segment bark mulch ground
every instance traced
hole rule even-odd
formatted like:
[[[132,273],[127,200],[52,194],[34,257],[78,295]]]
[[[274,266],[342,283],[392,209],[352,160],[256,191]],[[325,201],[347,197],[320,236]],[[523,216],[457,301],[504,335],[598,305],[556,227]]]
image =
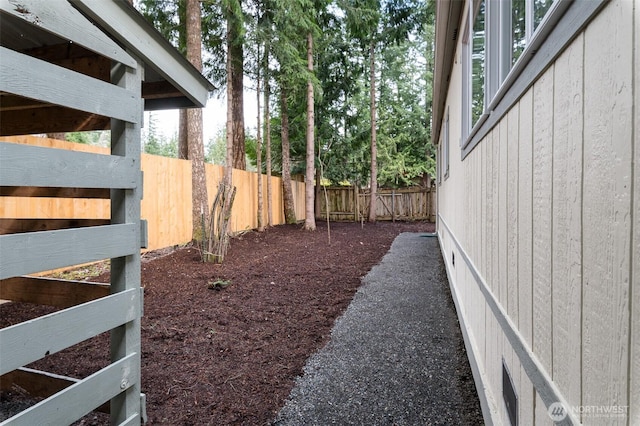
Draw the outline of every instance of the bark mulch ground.
[[[231,424],[264,425],[272,421],[287,398],[308,357],[327,343],[335,320],[347,307],[367,272],[382,259],[396,236],[402,232],[434,232],[433,224],[422,222],[380,222],[376,224],[331,223],[329,243],[326,223],[319,223],[317,232],[304,232],[300,226],[276,226],[263,233],[249,232],[233,239],[225,263],[221,265],[200,263],[200,254],[194,247],[183,247],[162,255],[147,254],[142,264],[142,284],[144,288],[144,316],[142,320],[142,390],[147,394],[147,410],[150,424],[200,425],[204,424],[219,425]],[[30,367],[81,379],[109,364],[108,337],[104,334],[34,363]],[[49,308],[27,304],[7,303],[0,306],[0,328],[54,311]],[[85,425],[108,423],[106,415],[93,412],[78,423]],[[26,400],[18,388],[1,395],[3,403]],[[108,273],[91,280],[107,282]],[[217,284],[230,283],[224,290]]]

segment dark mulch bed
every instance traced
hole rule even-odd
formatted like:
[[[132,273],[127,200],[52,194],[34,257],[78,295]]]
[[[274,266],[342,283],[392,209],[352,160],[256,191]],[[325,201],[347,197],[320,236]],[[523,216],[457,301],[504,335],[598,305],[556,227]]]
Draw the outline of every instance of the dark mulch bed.
[[[434,225],[422,222],[373,224],[332,223],[329,244],[326,223],[319,223],[317,232],[304,232],[300,226],[276,226],[263,233],[250,232],[232,240],[224,265],[202,264],[196,248],[182,248],[160,257],[151,255],[142,263],[142,284],[144,288],[144,316],[142,320],[142,390],[147,394],[147,410],[150,424],[235,424],[258,425],[269,424],[283,405],[308,357],[327,343],[335,319],[345,310],[368,270],[380,261],[400,232],[433,232]],[[108,337],[104,334],[34,363],[30,367],[78,378],[83,378],[108,364]],[[0,306],[0,328],[53,311],[49,308],[26,304],[9,303]],[[109,421],[105,414],[89,414],[80,424],[102,424]],[[209,284],[218,280],[230,282],[224,290],[209,289]],[[3,400],[22,399],[17,390],[2,394]],[[109,281],[106,273],[93,281]]]

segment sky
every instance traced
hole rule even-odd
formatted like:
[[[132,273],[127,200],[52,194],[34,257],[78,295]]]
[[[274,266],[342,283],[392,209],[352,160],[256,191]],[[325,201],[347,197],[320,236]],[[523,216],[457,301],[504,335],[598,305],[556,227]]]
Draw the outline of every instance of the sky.
[[[205,143],[216,136],[221,129],[224,129],[226,121],[226,97],[219,98],[214,96],[208,100],[206,107],[203,110],[203,139]],[[179,110],[167,110],[163,111],[152,111],[158,131],[162,133],[167,139],[178,133],[179,115]],[[245,128],[250,129],[255,133],[256,121],[256,112],[255,93],[245,92],[244,97],[244,108]],[[149,121],[149,112],[145,112],[145,124]]]

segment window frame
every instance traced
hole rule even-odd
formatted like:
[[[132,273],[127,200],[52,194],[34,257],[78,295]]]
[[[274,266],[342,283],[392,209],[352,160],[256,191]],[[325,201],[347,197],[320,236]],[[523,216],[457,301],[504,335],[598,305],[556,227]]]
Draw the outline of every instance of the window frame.
[[[526,0],[526,47],[512,66],[511,15],[512,1],[487,0],[485,23],[485,97],[484,112],[475,124],[470,125],[471,115],[470,69],[471,63],[469,40],[473,27],[473,8],[483,0],[470,0],[467,4],[466,20],[463,26],[462,53],[463,90],[462,97],[462,136],[460,141],[463,160],[498,122],[585,26],[594,15],[606,4],[607,0],[555,0],[550,6],[537,28],[533,29],[533,15],[534,1]]]
[[[466,18],[464,26],[462,42],[462,70],[463,76],[462,111],[462,136],[460,140],[460,146],[462,147],[467,135],[471,134],[473,128],[486,119],[485,115],[487,103],[487,93],[486,89],[487,79],[487,52],[489,51],[487,40],[487,10],[490,0],[471,0],[468,2]],[[483,111],[474,124],[472,121],[473,117],[473,61],[472,57],[473,51],[473,36],[475,19],[483,1],[485,2],[485,21],[484,26],[485,38],[484,49],[485,53],[484,76]]]
[[[449,107],[447,109],[444,122],[442,140],[443,138],[443,148],[444,170],[444,174],[443,178],[445,182],[449,178],[450,172],[450,128],[449,111]]]

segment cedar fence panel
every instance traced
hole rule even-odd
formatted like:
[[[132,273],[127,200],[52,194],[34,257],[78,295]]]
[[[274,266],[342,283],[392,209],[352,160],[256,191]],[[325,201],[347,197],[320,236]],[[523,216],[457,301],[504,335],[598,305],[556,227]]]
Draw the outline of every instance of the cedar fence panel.
[[[429,188],[415,187],[413,188],[391,189],[378,189],[376,207],[376,220],[435,220],[435,189]],[[320,218],[326,220],[327,203],[329,210],[329,219],[333,221],[358,221],[362,219],[367,220],[369,215],[370,193],[364,189],[357,190],[353,187],[326,187],[326,202],[323,191],[323,196],[319,204],[320,211],[316,214]]]
[[[141,164],[143,173],[144,185],[141,212],[142,219],[147,220],[148,232],[148,249],[152,250],[187,243],[192,238],[191,161],[143,154]],[[27,197],[0,196],[0,219],[110,219],[110,201],[106,199]],[[257,173],[233,169],[233,182],[237,189],[230,225],[233,232],[257,228]],[[2,141],[76,151],[88,152],[109,155],[110,149],[32,136],[18,136],[16,137],[4,137]],[[282,199],[282,181],[280,177],[271,177],[273,226],[284,223],[284,217]],[[219,184],[224,174],[224,169],[221,165],[205,164],[209,205],[213,203]],[[305,216],[304,182],[293,181],[292,187],[297,220],[303,220]],[[263,184],[263,223],[267,224],[267,176],[262,174]]]

